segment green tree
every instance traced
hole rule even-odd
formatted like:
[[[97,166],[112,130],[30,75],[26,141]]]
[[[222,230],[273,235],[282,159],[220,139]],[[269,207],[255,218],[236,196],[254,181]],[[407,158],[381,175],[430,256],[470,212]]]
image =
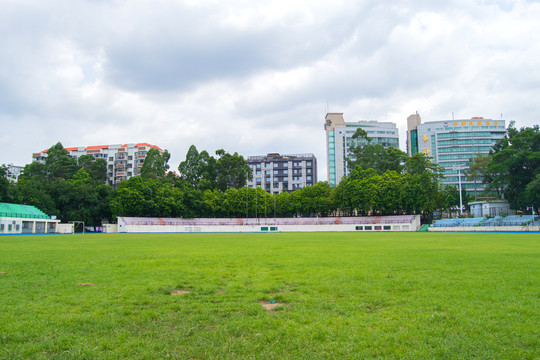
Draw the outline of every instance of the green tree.
[[[469,181],[474,181],[474,187],[475,199],[478,194],[477,186],[477,182],[483,182],[485,175],[487,171],[487,167],[491,159],[489,155],[478,153],[469,159],[469,168],[464,171],[464,173]]]
[[[164,150],[162,154],[158,149],[152,148],[147,152],[141,171],[141,177],[148,179],[161,179],[165,177],[167,172],[169,168],[168,162],[170,158],[170,155],[167,150]]]
[[[533,181],[540,172],[540,130],[539,126],[521,128],[518,132],[512,121],[508,127],[506,137],[500,140],[495,146],[491,154],[491,159],[487,166],[487,172],[486,181],[490,183],[491,188],[503,191],[505,197],[509,202],[512,208],[519,209],[523,209],[530,205],[526,192],[527,185]]]
[[[442,174],[442,170],[441,166],[431,161],[430,157],[423,153],[417,153],[412,156],[406,158],[405,163],[405,171],[412,175],[417,175],[421,174],[426,171],[428,171],[437,175]]]
[[[214,189],[216,186],[216,173],[215,166],[216,160],[205,151],[199,153],[194,145],[191,145],[186,155],[186,160],[180,163],[178,168],[180,175],[180,180],[194,187],[202,190],[209,189]]]
[[[219,157],[215,164],[216,182],[217,189],[223,192],[230,188],[236,188],[238,189],[246,185],[247,181],[251,175],[251,169],[250,169],[247,161],[240,155],[236,152],[232,155],[226,152],[222,149],[216,151],[216,153]]]
[[[90,154],[86,154],[78,157],[77,162],[79,168],[84,169],[87,174],[94,180],[100,183],[105,183],[107,171],[107,163],[105,159],[100,158],[96,158]]]
[[[69,179],[77,172],[79,168],[77,164],[77,160],[69,156],[67,150],[65,150],[60,142],[49,148],[47,152],[47,156],[45,162],[45,170],[49,179],[51,181],[57,178]]]
[[[300,211],[303,215],[312,216],[327,216],[330,210],[330,185],[326,182],[319,182],[311,186],[309,186],[297,191],[299,191],[300,197]]]
[[[400,174],[403,170],[403,164],[407,157],[406,153],[394,147],[385,148],[380,144],[371,144],[372,139],[368,136],[366,131],[359,127],[352,136],[352,144],[349,149],[352,156],[347,159],[347,163],[350,170],[359,167],[364,170],[371,168],[376,170],[378,174],[382,174],[386,171],[394,171]]]
[[[7,174],[7,168],[5,165],[1,165],[3,166],[0,166],[0,202],[8,202],[9,196],[8,197],[9,191],[10,183],[8,179],[6,178]]]
[[[537,174],[534,180],[528,183],[525,189],[525,195],[529,204],[534,207],[536,215],[537,214],[539,213],[540,205],[540,174]]]

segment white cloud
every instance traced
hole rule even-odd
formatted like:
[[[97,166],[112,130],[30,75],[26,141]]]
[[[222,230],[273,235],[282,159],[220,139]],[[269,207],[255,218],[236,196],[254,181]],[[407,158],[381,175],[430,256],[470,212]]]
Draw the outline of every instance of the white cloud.
[[[294,153],[314,153],[318,158],[320,180],[325,180],[325,142],[322,124],[327,103],[330,111],[344,112],[346,120],[370,119],[396,122],[400,128],[403,145],[407,116],[418,110],[424,121],[476,116],[515,119],[519,127],[537,125],[540,113],[535,101],[540,94],[540,44],[534,40],[539,30],[540,3],[524,1],[463,1],[436,2],[421,0],[410,0],[391,4],[374,1],[275,1],[260,3],[249,1],[88,1],[82,2],[5,0],[0,18],[0,32],[6,35],[0,50],[0,146],[0,163],[28,164],[33,153],[60,141],[66,146],[143,142],[154,143],[171,151],[171,168],[176,169],[191,143],[212,153],[219,148],[247,155],[259,155],[269,152]]]

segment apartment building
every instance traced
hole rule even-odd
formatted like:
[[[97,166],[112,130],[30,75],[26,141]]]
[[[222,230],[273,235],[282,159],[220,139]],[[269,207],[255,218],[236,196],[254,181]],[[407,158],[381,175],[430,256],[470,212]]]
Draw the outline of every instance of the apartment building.
[[[248,186],[253,188],[260,187],[271,193],[275,194],[284,191],[292,192],[294,190],[313,185],[317,182],[317,162],[316,157],[312,154],[299,154],[281,155],[277,153],[272,153],[265,156],[248,156],[247,160],[252,172],[252,180],[248,180]]]
[[[139,175],[147,153],[152,148],[158,149],[162,154],[163,150],[158,146],[146,143],[134,143],[130,144],[102,145],[95,146],[75,147],[65,148],[69,156],[76,158],[83,155],[93,155],[96,159],[100,158],[106,160],[107,164],[107,174],[106,183],[110,185],[115,185],[133,176]],[[48,149],[32,155],[33,161],[44,163],[47,156]]]

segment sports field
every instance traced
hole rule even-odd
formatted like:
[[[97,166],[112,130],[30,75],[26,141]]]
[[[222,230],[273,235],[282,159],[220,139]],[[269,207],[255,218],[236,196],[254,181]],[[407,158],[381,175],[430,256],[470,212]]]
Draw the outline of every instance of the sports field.
[[[376,233],[276,233],[272,234],[133,234],[0,236],[0,359],[221,359],[225,358],[260,359],[539,359],[540,352],[540,234]]]

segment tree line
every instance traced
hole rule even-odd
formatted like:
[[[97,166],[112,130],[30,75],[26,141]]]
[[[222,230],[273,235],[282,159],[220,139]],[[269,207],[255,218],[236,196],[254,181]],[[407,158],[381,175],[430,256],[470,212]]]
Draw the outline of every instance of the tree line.
[[[459,193],[455,187],[441,186],[442,169],[424,154],[418,153],[410,157],[399,149],[372,144],[366,133],[359,129],[353,137],[357,141],[351,148],[351,157],[347,162],[351,173],[335,187],[330,187],[326,181],[288,193],[271,194],[260,188],[253,189],[245,186],[252,173],[247,162],[239,153],[231,154],[223,150],[217,150],[214,157],[204,150],[199,152],[193,144],[178,167],[178,174],[169,171],[169,152],[150,149],[141,168],[141,175],[123,181],[115,188],[105,184],[107,165],[105,160],[88,155],[72,158],[59,142],[49,149],[44,165],[36,162],[26,165],[17,182],[11,182],[4,178],[5,166],[0,167],[0,201],[33,205],[65,222],[74,220],[83,221],[90,226],[98,226],[104,221],[114,221],[118,216],[157,217],[268,217],[418,214],[429,214],[438,209],[449,209],[459,204]],[[540,206],[540,137],[538,126],[517,130],[510,124],[506,137],[496,144],[487,161],[482,159],[471,159],[471,171],[467,174],[489,184],[490,191],[497,191],[516,207]]]

